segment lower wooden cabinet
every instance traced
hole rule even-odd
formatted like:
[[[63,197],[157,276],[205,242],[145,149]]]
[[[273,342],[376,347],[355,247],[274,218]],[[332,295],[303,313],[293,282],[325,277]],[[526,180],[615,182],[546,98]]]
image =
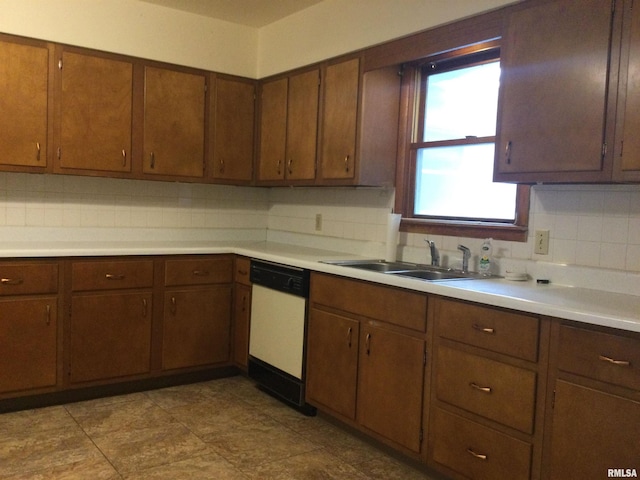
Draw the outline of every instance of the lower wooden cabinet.
[[[151,331],[153,299],[151,292],[116,292],[75,296],[71,302],[71,311],[69,352],[70,358],[69,379],[72,384],[91,381],[104,380],[149,373],[151,368]]]
[[[234,364],[246,372],[248,368],[249,342],[251,303],[250,258],[246,257],[236,256],[234,260],[234,289],[232,333],[232,354]]]
[[[312,273],[311,284],[307,353],[307,401],[322,410],[365,431],[408,454],[419,456],[422,444],[422,414],[425,355],[426,295],[343,278]],[[402,314],[386,314],[390,305],[398,304],[405,299],[407,308]],[[388,308],[374,309],[370,301],[385,304]]]
[[[57,381],[57,297],[52,296],[34,299],[0,299],[0,360],[0,394],[5,393],[55,386]]]

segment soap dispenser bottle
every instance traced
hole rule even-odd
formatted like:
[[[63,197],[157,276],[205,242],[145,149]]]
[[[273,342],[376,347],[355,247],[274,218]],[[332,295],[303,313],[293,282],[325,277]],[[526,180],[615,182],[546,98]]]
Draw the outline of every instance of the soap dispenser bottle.
[[[479,263],[479,272],[484,275],[491,275],[491,260],[492,251],[491,238],[486,238],[481,246],[480,258]]]

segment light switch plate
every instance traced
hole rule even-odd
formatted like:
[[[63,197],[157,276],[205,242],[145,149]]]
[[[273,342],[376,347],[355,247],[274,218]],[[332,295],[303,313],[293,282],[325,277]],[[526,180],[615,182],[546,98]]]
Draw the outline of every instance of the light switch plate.
[[[535,238],[534,253],[541,255],[548,255],[549,251],[549,234],[550,234],[549,230],[536,230],[535,234]]]

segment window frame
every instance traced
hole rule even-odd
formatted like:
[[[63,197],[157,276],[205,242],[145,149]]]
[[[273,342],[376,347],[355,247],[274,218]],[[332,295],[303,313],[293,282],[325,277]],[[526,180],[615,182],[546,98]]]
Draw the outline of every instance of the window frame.
[[[530,186],[518,184],[516,194],[516,213],[514,222],[499,222],[457,219],[437,219],[414,215],[417,150],[424,145],[437,146],[475,144],[493,139],[495,144],[495,136],[436,142],[422,142],[425,101],[425,79],[421,72],[428,65],[439,62],[451,65],[468,62],[471,55],[482,60],[484,52],[494,51],[500,48],[499,38],[455,49],[403,65],[403,72],[401,98],[401,120],[399,124],[399,152],[396,176],[396,190],[395,211],[402,214],[401,231],[416,233],[484,238],[491,237],[495,239],[525,242],[527,240],[530,202]]]

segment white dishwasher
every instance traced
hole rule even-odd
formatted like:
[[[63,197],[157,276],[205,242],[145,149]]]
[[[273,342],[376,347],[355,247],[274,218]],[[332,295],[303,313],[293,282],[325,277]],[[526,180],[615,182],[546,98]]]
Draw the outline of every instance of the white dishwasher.
[[[248,375],[264,389],[308,415],[314,415],[316,409],[305,403],[305,358],[307,303],[309,288],[309,270],[258,260],[252,259],[250,276],[252,285]]]

